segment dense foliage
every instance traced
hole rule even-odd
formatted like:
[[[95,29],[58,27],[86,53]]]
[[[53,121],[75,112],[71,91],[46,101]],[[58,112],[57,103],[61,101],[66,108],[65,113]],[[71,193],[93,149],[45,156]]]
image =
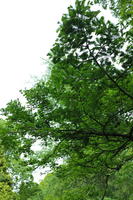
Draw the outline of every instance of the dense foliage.
[[[101,174],[89,174],[84,170],[78,169],[80,168],[75,168],[75,170],[71,170],[69,167],[69,171],[66,176],[60,176],[56,174],[48,174],[40,184],[39,183],[40,192],[38,192],[36,196],[31,196],[29,200],[83,200],[97,200],[101,199],[110,200],[132,200],[133,196],[132,192],[133,186],[132,187],[133,175],[133,166],[131,165],[126,165],[126,167],[125,167],[110,178],[109,186],[107,189],[106,194],[106,198],[103,197],[104,188],[106,187],[105,182],[105,177]]]
[[[25,179],[30,175],[27,170],[49,164],[57,172],[56,176],[50,174],[47,181],[56,182],[55,187],[52,183],[54,197],[51,196],[44,199],[71,199],[75,200],[84,199],[104,199],[105,197],[113,199],[132,199],[131,192],[132,186],[125,187],[123,182],[127,183],[127,179],[130,175],[125,178],[124,171],[129,167],[132,172],[133,148],[133,66],[133,60],[132,56],[133,52],[132,39],[133,35],[132,20],[128,18],[132,15],[128,8],[129,4],[126,4],[125,9],[123,14],[122,8],[120,12],[116,12],[119,8],[121,1],[117,1],[117,9],[113,9],[119,19],[117,23],[109,22],[101,15],[99,10],[95,11],[91,8],[91,4],[86,0],[81,1],[77,0],[74,7],[70,6],[68,9],[68,14],[63,15],[58,31],[58,36],[56,41],[48,55],[51,62],[50,74],[47,81],[41,80],[32,88],[22,92],[28,102],[25,106],[21,104],[19,100],[11,101],[3,111],[3,113],[7,118],[8,137],[10,138],[10,154],[17,158],[21,158],[16,166],[26,166],[26,172]],[[34,154],[31,148],[34,142],[40,139],[44,147],[40,154]],[[60,191],[63,187],[64,194],[60,194],[65,196],[55,198],[56,189]],[[123,197],[125,193],[120,193],[120,187],[124,187],[123,191],[128,190],[127,196]],[[22,191],[26,189],[25,183],[21,185],[21,194],[27,194]],[[68,177],[61,183],[58,176],[67,177],[68,173]],[[59,166],[59,159],[65,161],[65,165]],[[122,180],[120,186],[118,186],[118,180]],[[20,173],[18,177],[22,177],[24,173]],[[8,140],[2,140],[7,145]],[[112,191],[118,190],[115,195]],[[44,198],[38,195],[38,199]],[[69,181],[72,185],[70,190]],[[31,176],[28,181],[32,180]]]
[[[12,183],[13,184],[10,176],[8,172],[8,166],[3,152],[2,147],[1,145],[0,154],[0,199],[3,200],[17,200],[17,196],[16,195],[13,191],[13,187]]]

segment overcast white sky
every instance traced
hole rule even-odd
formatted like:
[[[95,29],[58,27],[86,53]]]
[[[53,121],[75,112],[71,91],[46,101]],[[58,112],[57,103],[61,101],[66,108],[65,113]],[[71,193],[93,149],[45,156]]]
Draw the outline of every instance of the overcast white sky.
[[[7,102],[19,96],[19,90],[25,87],[30,80],[32,76],[40,76],[40,74],[45,73],[46,67],[43,63],[41,57],[45,58],[56,38],[56,30],[58,26],[57,22],[60,21],[62,14],[66,12],[69,5],[75,1],[73,0],[0,0],[0,107],[5,106]]]

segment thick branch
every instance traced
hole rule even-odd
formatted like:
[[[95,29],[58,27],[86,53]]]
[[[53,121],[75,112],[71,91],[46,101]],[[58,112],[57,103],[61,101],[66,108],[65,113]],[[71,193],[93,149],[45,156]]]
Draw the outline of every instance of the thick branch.
[[[91,51],[88,45],[87,46],[88,50],[89,48],[90,54],[94,60],[94,61],[97,65],[104,73],[109,79],[110,80],[111,80],[113,84],[114,82],[114,84],[122,93],[128,97],[133,100],[133,96],[130,94],[128,92],[118,85],[118,84],[107,72],[99,63]]]
[[[74,139],[78,138],[76,139],[83,139],[96,136],[103,137],[107,136],[110,137],[115,137],[128,140],[131,141],[133,141],[133,136],[128,135],[130,134],[126,135],[125,133],[125,135],[117,133],[106,133],[106,136],[104,132],[94,132],[90,131],[92,132],[81,130],[75,130],[71,129],[73,130],[57,130],[60,132],[67,132],[71,133],[67,135],[68,137],[69,139],[69,137]]]
[[[101,200],[104,200],[105,197],[107,192],[108,187],[109,175],[107,175],[105,181],[105,189],[102,197]]]
[[[95,57],[93,56],[95,62],[104,73],[114,84],[123,94],[127,96],[131,99],[133,100],[133,96],[130,94],[125,90],[117,84],[117,83],[107,72],[97,61]]]
[[[129,135],[129,137],[133,137],[133,126],[130,130]]]

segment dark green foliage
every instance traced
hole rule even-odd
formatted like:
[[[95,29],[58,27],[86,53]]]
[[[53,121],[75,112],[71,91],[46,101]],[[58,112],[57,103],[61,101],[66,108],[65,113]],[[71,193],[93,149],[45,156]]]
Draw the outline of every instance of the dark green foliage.
[[[108,190],[108,180],[109,180],[127,166],[132,164],[133,124],[133,87],[132,28],[127,18],[121,20],[116,24],[110,21],[105,22],[104,16],[99,17],[100,11],[91,11],[91,5],[86,1],[76,1],[75,8],[71,7],[68,8],[68,14],[63,15],[58,31],[58,37],[49,54],[52,65],[51,73],[48,81],[41,80],[32,88],[22,92],[27,101],[27,106],[22,106],[19,100],[11,101],[3,111],[7,119],[8,126],[16,139],[19,144],[16,151],[19,155],[23,154],[28,159],[24,162],[28,167],[49,164],[55,169],[58,169],[58,159],[63,158],[68,166],[67,170],[80,168],[82,173],[92,174],[93,186],[92,193],[92,197],[104,199],[104,197],[112,194],[113,189]],[[45,152],[41,152],[40,156],[32,156],[31,146],[38,139],[42,140],[47,148]],[[101,182],[97,186],[94,184],[98,181],[97,174]],[[132,198],[129,191],[126,198]],[[117,194],[113,194],[112,198],[118,198]],[[84,189],[88,191],[88,182]],[[60,172],[63,173],[62,166]],[[120,174],[116,178],[120,179]],[[79,187],[77,186],[75,195]],[[78,196],[77,199],[83,199]],[[96,191],[93,191],[96,186]],[[111,184],[110,188],[113,188]]]
[[[41,200],[39,193],[41,191],[38,184],[33,182],[28,182],[26,183],[22,182],[20,186],[19,192],[19,196],[20,200],[28,200],[32,199],[31,200],[35,199],[37,200]],[[36,198],[33,197],[37,196],[36,197]]]

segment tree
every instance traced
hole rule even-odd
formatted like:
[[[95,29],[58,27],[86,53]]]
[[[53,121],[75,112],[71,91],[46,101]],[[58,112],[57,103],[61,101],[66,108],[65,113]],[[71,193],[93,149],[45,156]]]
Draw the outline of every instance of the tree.
[[[9,140],[10,139],[6,140],[8,137],[8,129],[5,121],[1,119],[0,122],[0,199],[3,200],[16,200],[17,198],[17,196],[15,192],[13,192],[13,183],[12,178],[9,173],[9,163],[7,158],[7,154],[8,150],[6,152],[7,147],[9,147],[10,149]]]
[[[33,139],[27,138],[28,139],[23,138],[19,135],[14,133],[13,124],[8,123],[6,120],[0,119],[0,145],[2,149],[4,156],[5,159],[8,166],[7,170],[10,171],[10,174],[13,179],[14,184],[13,185],[14,188],[17,189],[19,188],[21,182],[29,181],[30,183],[32,179],[33,181],[32,170],[32,166],[31,168],[28,164],[28,155],[30,157],[32,157],[31,154],[32,151],[30,149],[27,153],[26,151],[28,150],[28,144],[30,147],[30,143],[29,141]],[[23,156],[23,152],[25,151],[25,153]],[[23,146],[23,151],[22,149]],[[27,150],[26,148],[27,146]]]
[[[18,192],[20,200],[35,200],[33,199],[38,200],[44,200],[39,197],[41,197],[39,193],[41,192],[41,189],[40,189],[38,184],[33,182],[29,182],[25,183],[27,182],[22,182],[19,189],[19,192]]]
[[[7,170],[8,170],[8,166],[2,150],[2,146],[1,145],[0,156],[0,199],[3,200],[16,200],[17,198],[16,194],[15,193],[14,191],[13,193],[13,189],[12,184],[13,184],[10,176]]]
[[[133,5],[133,1],[131,0],[125,1],[127,0],[91,0],[92,6],[94,3],[98,4],[102,5],[102,6],[104,9],[109,8],[112,12],[112,14],[128,24],[129,24],[133,25],[133,18],[132,20],[133,11],[132,7]]]
[[[93,173],[95,174],[88,173],[87,169],[85,169],[77,167],[73,168],[67,165],[63,165],[61,170],[48,174],[41,182],[39,185],[40,191],[38,192],[28,200],[32,199],[43,200],[72,200],[70,199],[77,200],[99,200],[103,199],[103,189],[105,186],[105,180],[107,180],[104,174],[99,173]],[[132,163],[128,164],[124,166],[121,170],[116,173],[111,177],[109,177],[109,186],[106,191],[106,200],[132,200],[133,196],[132,193],[133,185],[132,187],[133,175],[133,168]],[[31,193],[29,194],[34,194],[34,191]]]
[[[49,54],[50,59],[52,64],[51,71],[48,81],[39,81],[33,88],[23,91],[23,94],[26,98],[28,105],[24,106],[17,100],[10,102],[4,110],[3,110],[8,122],[12,127],[12,132],[22,139],[24,144],[21,148],[25,155],[28,150],[30,153],[30,148],[33,141],[40,139],[44,141],[45,145],[49,145],[49,141],[53,142],[53,147],[38,159],[29,161],[30,165],[34,164],[43,165],[50,162],[53,167],[58,167],[57,159],[64,158],[69,165],[81,167],[91,173],[99,173],[104,174],[105,179],[105,189],[102,194],[102,200],[106,195],[106,189],[108,178],[118,171],[126,164],[132,162],[133,125],[132,127],[133,115],[133,70],[132,66],[133,62],[132,53],[132,34],[131,23],[127,28],[121,20],[116,24],[110,21],[105,22],[104,16],[99,17],[100,11],[92,11],[88,1],[80,1],[76,0],[75,7],[70,6],[68,9],[68,14],[63,15],[58,31],[58,37]]]

